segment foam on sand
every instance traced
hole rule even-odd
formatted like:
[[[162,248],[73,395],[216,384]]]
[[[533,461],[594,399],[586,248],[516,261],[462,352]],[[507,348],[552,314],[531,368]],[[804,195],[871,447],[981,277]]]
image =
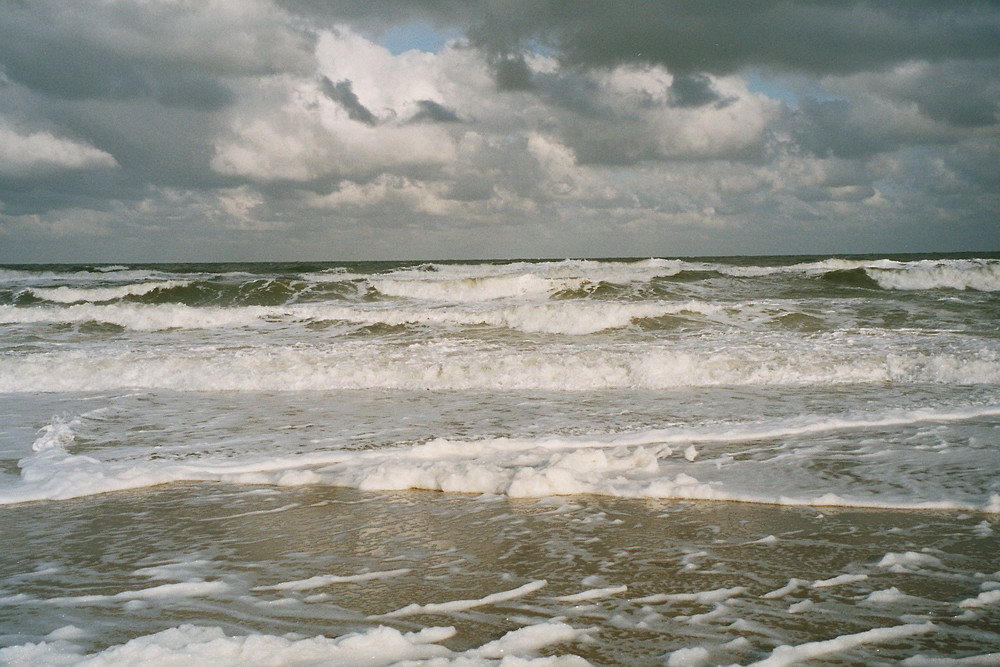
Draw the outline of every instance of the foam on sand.
[[[515,589],[500,592],[487,595],[481,598],[464,600],[457,600],[439,603],[418,604],[414,603],[402,608],[384,614],[385,617],[400,617],[421,614],[445,614],[457,612],[516,599],[534,592],[546,586],[548,581],[538,580],[523,585]]]
[[[937,628],[929,622],[921,624],[909,624],[885,628],[877,628],[855,634],[843,635],[832,639],[793,646],[786,645],[777,647],[769,657],[752,664],[757,667],[779,667],[801,663],[808,660],[839,654],[855,648],[869,644],[885,643],[912,636],[934,632]]]
[[[416,632],[404,632],[384,626],[351,633],[337,638],[260,635],[229,636],[220,628],[186,624],[147,636],[136,638],[93,655],[83,655],[71,641],[61,639],[0,649],[0,661],[5,664],[58,665],[76,664],[98,667],[142,664],[187,667],[193,663],[211,664],[217,667],[240,667],[249,664],[290,665],[316,664],[364,667],[378,667],[405,662],[430,661],[430,664],[495,665],[506,656],[515,657],[517,664],[526,665],[578,667],[589,663],[573,655],[540,658],[536,653],[543,648],[576,641],[584,632],[561,622],[551,621],[512,630],[499,639],[463,652],[455,652],[439,644],[457,634],[453,627],[428,627]]]

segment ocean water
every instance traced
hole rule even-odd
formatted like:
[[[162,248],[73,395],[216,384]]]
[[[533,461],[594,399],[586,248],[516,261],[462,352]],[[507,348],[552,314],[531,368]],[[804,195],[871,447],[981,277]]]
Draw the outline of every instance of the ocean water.
[[[247,664],[462,665],[1000,664],[1000,255],[808,257],[401,263],[345,263],[0,267],[0,665]]]

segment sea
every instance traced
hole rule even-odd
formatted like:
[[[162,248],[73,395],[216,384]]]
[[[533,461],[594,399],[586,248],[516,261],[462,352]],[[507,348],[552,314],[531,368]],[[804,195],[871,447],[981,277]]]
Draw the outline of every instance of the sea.
[[[1000,665],[1000,254],[401,262],[59,265],[0,266],[0,665],[427,665]]]

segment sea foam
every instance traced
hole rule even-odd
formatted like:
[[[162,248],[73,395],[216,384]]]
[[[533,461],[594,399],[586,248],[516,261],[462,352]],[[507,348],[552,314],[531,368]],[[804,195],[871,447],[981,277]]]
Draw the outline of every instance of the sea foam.
[[[1000,495],[982,491],[948,499],[939,498],[933,485],[892,495],[815,487],[781,491],[780,485],[754,486],[752,480],[740,481],[745,475],[718,477],[718,466],[687,461],[679,449],[694,442],[727,444],[726,453],[736,444],[905,424],[949,422],[1000,415],[1000,406],[943,411],[923,410],[841,420],[819,419],[779,423],[663,429],[601,437],[492,438],[462,441],[437,438],[421,444],[362,451],[334,450],[279,456],[257,454],[234,457],[205,455],[196,460],[104,460],[68,451],[75,420],[54,420],[35,441],[34,452],[20,461],[21,481],[0,491],[0,504],[75,497],[181,481],[217,481],[240,484],[339,486],[371,491],[422,489],[455,493],[496,494],[519,498],[590,494],[618,497],[733,501],[793,505],[872,507],[911,509],[962,509],[990,512],[1000,511]],[[886,556],[885,566],[928,561],[915,556]],[[814,582],[812,586],[830,586],[851,582],[839,580]],[[778,447],[776,455],[785,457],[784,467],[796,467]]]
[[[731,386],[850,386],[892,382],[974,386],[1000,383],[1000,357],[988,349],[934,353],[901,349],[888,353],[819,339],[790,349],[780,336],[759,336],[756,342],[712,351],[709,340],[701,349],[663,345],[627,346],[610,343],[550,347],[543,350],[460,345],[444,340],[406,345],[376,344],[353,340],[323,347],[299,344],[253,347],[198,345],[141,349],[109,349],[53,350],[0,357],[0,392],[101,391],[116,389],[167,389],[181,391],[277,391],[374,389],[589,391],[593,390]]]
[[[458,653],[439,644],[457,634],[453,627],[427,627],[415,632],[404,632],[385,626],[355,632],[337,638],[284,636],[261,634],[229,636],[219,627],[186,624],[111,647],[96,654],[85,655],[70,641],[61,639],[0,649],[0,660],[8,664],[56,665],[83,664],[91,667],[144,664],[186,667],[194,662],[237,667],[249,664],[290,665],[316,664],[376,667],[397,664],[460,664],[472,667],[496,665],[506,656],[514,658],[502,664],[578,667],[589,663],[571,654],[560,657],[538,657],[538,651],[551,645],[573,642],[584,633],[562,622],[551,621],[512,630],[497,640]]]
[[[28,290],[37,298],[52,302],[67,304],[85,302],[102,302],[116,300],[128,296],[141,296],[157,290],[165,290],[188,285],[191,281],[183,280],[145,282],[119,286],[82,288],[65,286],[53,287],[36,287]]]

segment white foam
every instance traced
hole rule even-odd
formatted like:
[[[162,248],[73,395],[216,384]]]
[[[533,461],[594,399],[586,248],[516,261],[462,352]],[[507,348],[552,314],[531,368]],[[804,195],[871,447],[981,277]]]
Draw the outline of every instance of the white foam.
[[[906,262],[884,259],[879,260],[830,258],[823,260],[787,265],[768,266],[715,264],[690,265],[686,268],[715,270],[722,274],[740,277],[760,277],[769,275],[802,273],[808,275],[818,275],[830,272],[862,269],[884,289],[911,290],[954,289],[961,290],[1000,291],[1000,259],[965,259],[921,260]]]
[[[786,265],[762,266],[704,262],[688,262],[683,264],[683,270],[716,271],[723,275],[751,278],[782,274],[801,274],[813,276],[836,271],[863,270],[884,289],[902,290],[969,289],[992,292],[1000,290],[1000,259],[954,259],[909,261],[831,258],[822,260]]]
[[[887,553],[876,566],[887,569],[893,572],[918,572],[923,569],[928,567],[933,568],[942,568],[943,564],[939,558],[927,554],[909,551],[901,553]]]
[[[121,601],[179,599],[195,597],[210,597],[231,591],[230,585],[221,581],[189,581],[166,584],[143,589],[122,591],[115,594],[97,594],[51,598],[46,602],[59,605],[82,605],[115,601]]]
[[[641,604],[684,603],[692,604],[709,605],[721,603],[742,595],[746,593],[745,587],[732,587],[689,593],[663,594],[657,594],[633,600],[633,602]]]
[[[557,597],[556,600],[562,602],[576,603],[613,596],[627,592],[628,587],[624,585],[592,589],[573,594]]]
[[[101,305],[80,303],[66,307],[46,307],[24,308],[0,304],[0,323],[6,324],[21,323],[78,323],[95,322],[111,324],[135,331],[160,331],[172,329],[206,329],[245,326],[273,316],[279,316],[287,311],[274,308],[255,306],[225,308],[217,307],[195,307],[178,304],[109,304]]]
[[[188,285],[191,281],[183,280],[149,282],[111,287],[95,287],[85,288],[64,286],[54,287],[36,287],[29,290],[36,297],[47,301],[59,303],[98,302],[110,301],[129,296],[140,296],[156,290],[165,290]]]
[[[593,632],[593,629],[579,630],[559,621],[550,621],[513,630],[499,639],[467,652],[469,657],[475,659],[502,660],[501,665],[542,665],[556,667],[579,667],[590,664],[581,658],[571,655],[531,660],[509,659],[508,657],[534,653],[550,645],[575,641],[587,632]]]
[[[902,602],[913,601],[918,601],[919,599],[901,592],[897,587],[891,587],[890,588],[871,592],[868,596],[864,598],[863,602],[874,604],[898,604]]]
[[[383,615],[387,617],[395,617],[410,616],[418,614],[445,614],[457,612],[507,601],[523,597],[540,589],[547,585],[547,580],[537,580],[523,585],[515,589],[493,593],[477,599],[457,600],[439,603],[418,604],[414,603]]]
[[[442,279],[431,275],[418,280],[380,279],[370,279],[372,286],[384,295],[388,296],[451,302],[479,301],[538,295],[548,295],[559,291],[580,289],[587,282],[582,278],[545,278],[529,272],[520,275],[474,277],[454,279]]]
[[[375,307],[371,308],[303,305],[288,309],[285,313],[272,312],[270,316],[290,316],[302,319],[323,320],[340,320],[353,323],[394,325],[415,324],[449,325],[454,327],[487,326],[510,329],[531,333],[547,333],[571,335],[581,335],[622,328],[632,324],[638,320],[680,314],[692,314],[711,317],[723,311],[721,307],[697,301],[678,303],[624,303],[572,301],[540,302],[509,305],[484,305],[442,308]]]
[[[84,638],[89,636],[90,633],[74,625],[67,625],[57,629],[46,635],[46,639],[50,641],[57,640],[71,640]]]
[[[811,585],[812,588],[826,588],[855,583],[867,580],[869,575],[863,574],[843,574],[827,579],[814,581]]]
[[[925,260],[911,263],[896,267],[867,267],[865,271],[885,289],[910,290],[954,289],[959,290],[970,289],[987,292],[1000,291],[1000,260],[947,260],[939,261]]]
[[[41,434],[32,444],[32,451],[41,452],[52,449],[63,450],[74,442],[76,435],[73,429],[82,423],[78,417],[68,421],[57,415],[50,424],[44,426],[39,430]]]
[[[84,299],[68,293],[64,298],[73,305],[66,307],[23,307],[0,304],[0,324],[71,323],[95,322],[112,324],[134,331],[162,331],[172,329],[218,329],[250,326],[263,322],[284,321],[288,323],[339,321],[369,325],[425,324],[464,327],[485,325],[533,333],[580,335],[626,327],[638,320],[681,314],[713,318],[724,311],[722,307],[697,301],[662,303],[629,303],[570,301],[433,308],[415,308],[388,306],[381,304],[334,305],[330,304],[291,304],[284,306],[197,307],[180,304],[73,303]],[[728,306],[729,313],[738,307]]]
[[[690,647],[676,650],[670,653],[667,663],[668,667],[696,667],[707,664],[710,656],[708,649],[701,647]]]
[[[393,570],[370,572],[353,575],[319,575],[303,580],[290,581],[272,585],[255,587],[253,591],[265,591],[269,590],[286,591],[301,591],[324,587],[335,584],[350,583],[360,583],[375,580],[386,579],[406,575],[412,571],[408,567]]]
[[[186,624],[147,636],[139,637],[92,655],[85,655],[82,650],[71,642],[72,636],[0,649],[0,662],[13,665],[49,666],[75,664],[84,664],[90,667],[105,667],[144,664],[184,667],[194,664],[211,664],[217,667],[240,667],[247,664],[265,664],[277,666],[313,664],[376,667],[398,664],[458,664],[473,667],[502,664],[509,665],[560,667],[579,667],[590,663],[573,655],[537,657],[540,650],[553,645],[576,641],[585,632],[558,621],[549,621],[512,630],[499,639],[462,652],[452,651],[439,643],[456,635],[453,627],[428,627],[416,632],[404,632],[383,626],[358,631],[335,638],[265,635],[228,636],[221,628]]]
[[[146,348],[64,349],[0,356],[0,392],[77,391],[105,391],[123,388],[192,391],[279,391],[353,389],[513,390],[571,391],[727,386],[823,386],[901,382],[970,385],[1000,383],[1000,357],[987,350],[954,351],[932,355],[916,352],[853,354],[830,347],[789,354],[782,341],[752,347],[690,350],[666,345],[637,346],[608,343],[551,346],[541,349],[460,344],[446,338],[404,346],[348,340],[325,345],[294,344],[251,347],[234,345],[162,346]],[[161,311],[145,325],[168,329],[174,321]],[[241,311],[232,313],[231,324],[254,322],[255,315]],[[184,315],[200,317],[206,314],[188,310]]]
[[[520,276],[533,276],[529,284],[545,291],[543,280],[554,281],[549,284],[558,289],[561,281],[569,281],[568,284],[596,284],[602,282],[621,284],[636,282],[645,282],[655,277],[675,275],[683,270],[694,269],[699,270],[707,265],[680,260],[652,259],[628,261],[571,260],[530,262],[458,264],[430,264],[415,268],[397,269],[374,277],[368,276],[371,280],[383,280],[401,283],[439,283],[454,288],[469,287],[482,290],[483,285],[499,285],[510,279]],[[518,289],[507,289],[509,294],[524,294]]]
[[[966,599],[960,602],[959,606],[966,609],[975,608],[980,608],[1000,604],[1000,589],[995,590],[988,590],[981,593],[975,598]]]
[[[802,579],[792,578],[788,580],[786,585],[778,589],[769,592],[761,596],[762,598],[769,599],[779,599],[797,591],[804,586],[810,583]]]
[[[35,271],[8,269],[0,269],[0,283],[8,283],[34,285],[50,285],[54,283],[111,282],[142,282],[152,280],[163,280],[171,277],[162,272],[144,269],[129,269],[125,267],[111,267],[110,269],[104,268],[98,268],[93,271],[84,270],[64,271]]]
[[[930,623],[909,624],[885,628],[877,628],[855,634],[843,635],[829,640],[812,642],[795,646],[786,645],[775,648],[769,657],[752,664],[758,667],[776,667],[797,664],[813,659],[838,654],[860,646],[894,641],[903,638],[935,631],[936,627]]]
[[[852,494],[840,489],[828,492],[812,487],[797,495],[780,492],[780,485],[744,486],[738,476],[728,481],[696,478],[692,473],[717,475],[716,466],[687,462],[674,449],[694,442],[727,444],[771,440],[836,431],[864,430],[874,426],[940,423],[1000,415],[1000,405],[942,410],[927,409],[843,418],[807,417],[748,424],[720,424],[601,436],[520,438],[489,438],[468,441],[436,439],[421,444],[360,451],[326,450],[296,455],[260,454],[229,458],[206,455],[200,459],[170,460],[128,459],[105,461],[65,449],[74,439],[73,420],[55,419],[36,441],[33,453],[20,460],[21,480],[0,490],[0,503],[69,498],[180,481],[222,481],[232,483],[288,485],[331,485],[375,491],[414,489],[526,497],[590,494],[629,498],[720,500],[792,505],[802,505],[991,511],[1000,504],[996,494],[976,502],[974,495],[941,499],[940,489],[931,489],[932,501],[914,495]],[[900,562],[934,564],[920,554],[883,559],[885,568]],[[865,575],[847,575],[824,582],[831,586]]]
[[[812,609],[816,604],[813,600],[807,599],[791,604],[787,609],[787,613],[792,614],[799,614]]]
[[[243,665],[266,659],[271,665],[313,663],[367,665],[386,665],[402,660],[414,660],[448,656],[451,652],[435,643],[455,634],[452,628],[429,628],[417,633],[401,633],[395,629],[382,627],[331,640],[321,636],[305,639],[294,639],[269,635],[226,636],[221,628],[184,625],[149,636],[134,639],[123,645],[110,648],[87,659],[86,664],[93,667],[135,664],[175,665],[182,667],[192,662],[209,661],[218,667]],[[49,646],[42,645],[33,657],[43,659]],[[26,658],[31,655],[30,650],[21,650],[22,656],[17,656],[17,651],[10,651],[12,657]]]

